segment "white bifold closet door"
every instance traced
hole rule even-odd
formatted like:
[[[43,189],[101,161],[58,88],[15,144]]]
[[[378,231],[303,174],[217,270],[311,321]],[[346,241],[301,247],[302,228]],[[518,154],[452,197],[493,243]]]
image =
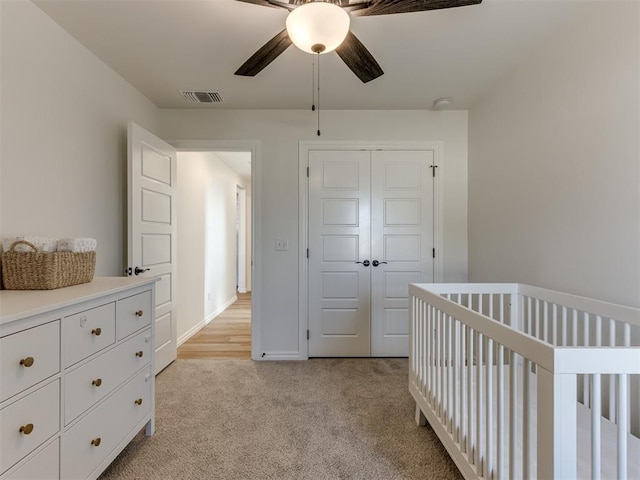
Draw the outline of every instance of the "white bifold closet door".
[[[408,356],[408,283],[434,281],[433,151],[427,150],[317,150],[309,153],[309,357],[327,357]]]

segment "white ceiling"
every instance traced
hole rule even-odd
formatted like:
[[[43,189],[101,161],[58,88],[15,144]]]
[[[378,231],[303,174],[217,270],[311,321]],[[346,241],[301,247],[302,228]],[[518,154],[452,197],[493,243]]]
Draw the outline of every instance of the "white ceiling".
[[[35,0],[36,4],[79,41],[160,108],[309,109],[312,99],[312,56],[291,47],[256,77],[240,77],[232,74],[246,59],[284,27],[287,11],[230,0]],[[321,106],[328,109],[430,109],[434,99],[445,96],[455,98],[451,108],[467,109],[478,99],[530,49],[548,33],[577,12],[583,2],[575,0],[484,0],[481,5],[427,12],[352,18],[351,31],[363,42],[385,71],[384,76],[363,85],[334,52],[321,57]],[[178,91],[188,89],[217,91],[223,96],[223,104],[205,105],[189,104]]]

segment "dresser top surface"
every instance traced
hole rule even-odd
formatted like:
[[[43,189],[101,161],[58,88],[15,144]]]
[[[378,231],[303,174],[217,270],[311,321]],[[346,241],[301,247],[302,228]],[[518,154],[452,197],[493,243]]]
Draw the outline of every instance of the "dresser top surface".
[[[50,290],[0,290],[0,325],[2,325],[31,316],[69,306],[74,304],[99,298],[107,295],[114,294],[133,288],[156,282],[159,277],[95,277],[92,282],[73,286]]]

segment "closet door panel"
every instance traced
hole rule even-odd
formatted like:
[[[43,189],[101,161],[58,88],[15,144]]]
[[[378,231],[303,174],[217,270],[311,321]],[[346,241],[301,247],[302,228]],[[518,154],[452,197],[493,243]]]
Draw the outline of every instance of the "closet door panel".
[[[310,151],[309,156],[309,294],[309,355],[313,357],[324,356],[346,357],[353,356],[370,356],[370,268],[359,262],[369,259],[370,237],[370,152],[356,151]]]
[[[408,283],[434,281],[432,249],[434,245],[433,216],[433,178],[430,168],[433,164],[433,151],[386,150],[371,152],[371,257],[381,263],[371,269],[371,334],[372,356],[408,356]]]

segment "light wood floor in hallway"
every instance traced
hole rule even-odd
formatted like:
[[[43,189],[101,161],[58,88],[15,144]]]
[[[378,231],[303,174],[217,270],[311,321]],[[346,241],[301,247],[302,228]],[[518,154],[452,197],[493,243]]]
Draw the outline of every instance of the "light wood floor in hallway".
[[[238,300],[202,329],[178,348],[178,358],[188,359],[251,359],[251,293],[238,294]]]

